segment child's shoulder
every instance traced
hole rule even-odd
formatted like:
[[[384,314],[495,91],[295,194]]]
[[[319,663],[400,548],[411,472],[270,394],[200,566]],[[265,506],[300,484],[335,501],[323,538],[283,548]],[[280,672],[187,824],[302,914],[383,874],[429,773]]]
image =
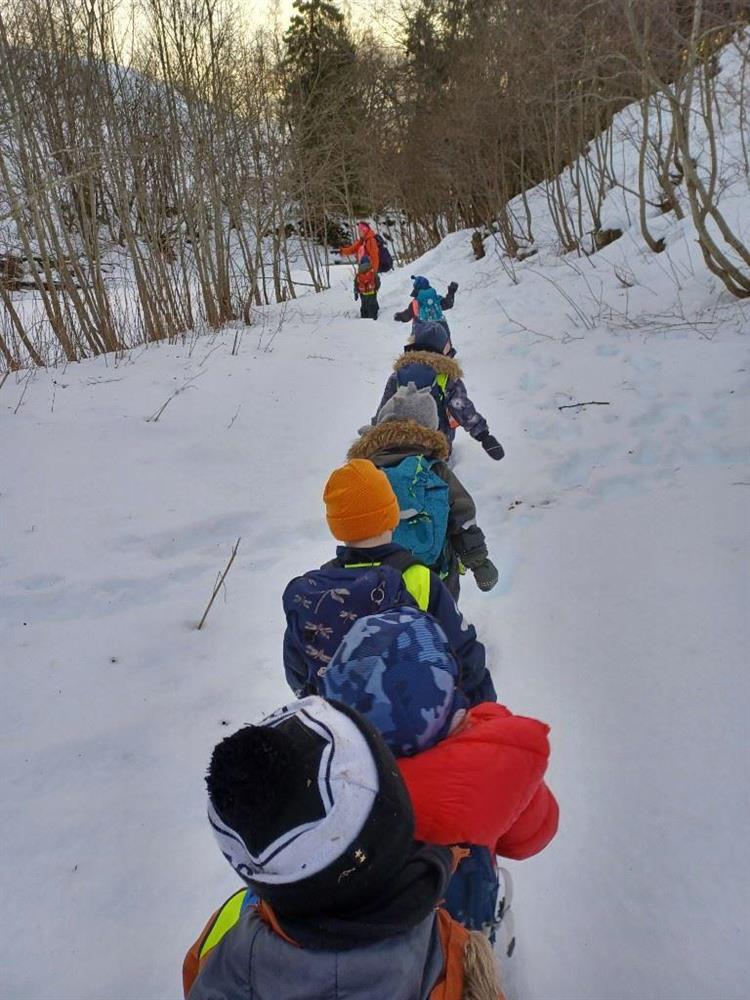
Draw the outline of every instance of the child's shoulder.
[[[502,704],[487,702],[471,708],[468,712],[465,724],[451,737],[458,740],[495,743],[549,753],[548,737],[550,727],[545,723],[533,718],[514,714]]]
[[[484,702],[469,709],[467,713],[467,722],[471,725],[475,726],[482,723],[490,722],[502,719],[512,718],[513,714],[502,704],[495,702]]]

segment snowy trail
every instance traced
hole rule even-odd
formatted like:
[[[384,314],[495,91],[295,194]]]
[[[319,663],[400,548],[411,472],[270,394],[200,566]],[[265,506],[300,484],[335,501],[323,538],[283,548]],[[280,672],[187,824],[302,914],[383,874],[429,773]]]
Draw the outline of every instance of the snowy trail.
[[[358,321],[343,268],[335,290],[288,306],[280,332],[270,309],[265,337],[249,329],[235,358],[231,331],[193,348],[157,348],[115,366],[102,360],[36,376],[14,416],[23,385],[8,380],[0,398],[2,457],[0,604],[4,688],[0,790],[8,807],[2,835],[3,998],[176,998],[182,955],[214,907],[235,887],[234,875],[215,849],[204,816],[202,775],[215,740],[288,699],[281,666],[281,590],[292,575],[327,558],[332,548],[320,504],[323,482],[375,405],[406,329],[388,318],[407,299],[408,275],[386,277],[379,324]],[[491,595],[481,595],[467,577],[461,605],[486,643],[501,701],[552,724],[553,755],[549,781],[561,803],[561,833],[540,857],[512,866],[519,946],[506,982],[510,998],[740,998],[750,975],[743,939],[750,928],[743,886],[750,874],[744,834],[750,817],[746,760],[748,541],[750,371],[744,339],[730,325],[710,341],[690,333],[648,337],[577,330],[560,316],[554,288],[529,295],[493,271],[492,292],[550,340],[509,327],[485,289],[491,264],[468,259],[468,234],[456,234],[419,264],[420,271],[462,283],[451,322],[471,395],[509,454],[495,465],[465,435],[459,438],[456,470],[474,495],[502,583]],[[202,633],[193,629],[238,536],[239,554]],[[192,380],[155,423],[146,421],[176,388]],[[560,404],[594,399],[611,405],[560,411]]]

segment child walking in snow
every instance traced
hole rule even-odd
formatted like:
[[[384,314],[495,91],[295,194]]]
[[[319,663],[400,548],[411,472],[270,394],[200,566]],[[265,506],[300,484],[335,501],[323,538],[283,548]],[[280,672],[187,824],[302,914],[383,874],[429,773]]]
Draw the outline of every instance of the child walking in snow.
[[[417,837],[436,843],[477,845],[491,854],[519,860],[538,854],[554,837],[558,823],[558,804],[543,780],[549,757],[548,726],[533,719],[515,716],[504,706],[491,702],[470,707],[462,689],[460,669],[440,624],[414,608],[403,607],[360,619],[349,631],[321,678],[321,694],[360,712],[378,730],[396,757],[415,811]],[[461,885],[462,869],[460,865],[446,899],[451,914],[476,929],[492,921],[494,875],[483,893],[481,884],[471,892]],[[481,902],[473,913],[467,912],[471,900]]]
[[[373,269],[369,257],[363,256],[360,261],[354,280],[354,299],[360,301],[360,317],[377,320],[379,309],[377,294],[380,288],[381,282],[380,276]]]
[[[420,323],[415,332],[414,342],[405,346],[404,353],[394,362],[394,370],[387,382],[377,412],[381,410],[385,404],[397,391],[399,387],[413,382],[417,388],[429,387],[438,407],[439,428],[452,448],[456,427],[461,426],[476,440],[480,442],[487,454],[496,461],[503,458],[504,450],[496,438],[490,434],[486,420],[476,409],[467,392],[463,379],[462,370],[456,359],[445,355],[449,349],[449,339],[443,327],[438,323]],[[370,423],[375,424],[375,416]]]
[[[414,841],[414,820],[409,798],[390,751],[376,730],[354,710],[313,696],[281,709],[256,726],[245,727],[215,746],[207,776],[209,821],[221,851],[245,885],[216,912],[186,956],[182,969],[185,1000],[241,1000],[292,1000],[322,998],[429,1000],[502,1000],[497,973],[489,943],[455,923],[439,905],[458,852]]]
[[[430,322],[439,322],[444,328],[450,341],[450,329],[442,313],[454,307],[455,294],[458,289],[458,284],[454,280],[449,284],[446,295],[441,297],[431,285],[426,277],[420,275],[412,276],[413,286],[411,294],[411,300],[405,309],[394,314],[394,320],[400,322],[413,322],[413,335],[419,323]]]
[[[290,581],[281,599],[287,623],[283,651],[287,682],[298,697],[318,693],[321,673],[354,622],[360,617],[407,604],[430,613],[442,626],[461,665],[464,690],[471,704],[496,700],[494,685],[485,665],[485,651],[474,629],[460,613],[452,596],[439,577],[409,551],[391,540],[401,517],[396,497],[385,473],[368,460],[353,459],[330,475],[324,494],[328,526],[335,538],[344,543],[336,549],[335,559]]]
[[[369,459],[388,476],[401,507],[401,518],[394,534],[395,541],[428,561],[431,569],[439,575],[453,596],[458,599],[462,567],[472,570],[479,590],[490,591],[497,583],[498,571],[489,558],[484,534],[476,522],[476,508],[472,497],[447,464],[450,448],[444,435],[439,432],[437,406],[429,388],[418,390],[413,382],[399,388],[376,415],[376,426],[364,428],[361,436],[349,449],[348,458]]]

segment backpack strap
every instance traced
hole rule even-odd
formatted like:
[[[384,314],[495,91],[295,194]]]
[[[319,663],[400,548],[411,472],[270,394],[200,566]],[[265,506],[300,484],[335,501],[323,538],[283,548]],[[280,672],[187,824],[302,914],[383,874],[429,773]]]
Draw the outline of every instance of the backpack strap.
[[[238,922],[242,913],[253,898],[251,891],[245,888],[237,891],[214,913],[195,942],[186,954],[183,964],[183,989],[186,999],[208,954],[217,946],[224,937]]]
[[[436,913],[436,922],[444,959],[443,976],[430,993],[430,1000],[460,1000],[464,995],[464,959],[469,936],[469,932],[455,920],[441,906]]]
[[[402,549],[387,556],[382,560],[383,564],[391,566],[403,573],[413,566],[423,565],[420,562],[412,553],[405,549]]]
[[[406,550],[393,553],[383,561],[386,565],[390,565],[397,569],[401,572],[405,587],[414,599],[419,609],[426,612],[428,610],[431,592],[431,570]]]

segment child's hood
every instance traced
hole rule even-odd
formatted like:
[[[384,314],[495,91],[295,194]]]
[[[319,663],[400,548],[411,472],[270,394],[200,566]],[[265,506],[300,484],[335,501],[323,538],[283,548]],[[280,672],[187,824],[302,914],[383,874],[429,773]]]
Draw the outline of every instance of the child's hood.
[[[436,375],[446,374],[451,381],[463,378],[463,372],[458,362],[454,359],[434,352],[433,351],[406,351],[395,360],[393,368],[395,372],[413,364],[423,364],[433,369]]]
[[[396,448],[414,448],[431,458],[447,460],[449,453],[449,448],[446,438],[441,432],[427,428],[412,420],[404,421],[388,421],[368,429],[349,449],[348,458],[373,459],[378,453]]]

